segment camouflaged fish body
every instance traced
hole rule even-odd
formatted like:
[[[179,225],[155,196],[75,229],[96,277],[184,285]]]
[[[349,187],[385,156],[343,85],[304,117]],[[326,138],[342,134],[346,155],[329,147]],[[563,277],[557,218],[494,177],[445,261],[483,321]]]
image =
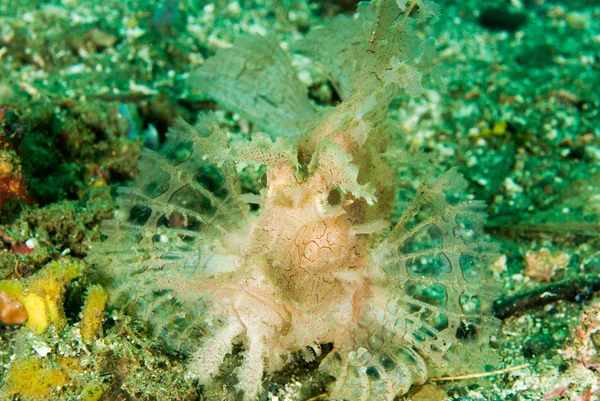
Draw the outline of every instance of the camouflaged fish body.
[[[496,286],[486,271],[495,246],[482,241],[483,203],[465,200],[465,182],[453,169],[436,178],[426,174],[395,217],[399,188],[411,188],[403,184],[402,165],[423,171],[427,168],[390,148],[392,135],[385,111],[397,90],[405,90],[417,97],[421,90],[421,80],[431,68],[431,43],[415,40],[412,21],[436,11],[429,1],[382,1],[360,6],[358,18],[338,17],[324,32],[314,31],[296,49],[330,67],[330,77],[344,99],[338,106],[316,111],[296,77],[285,52],[271,39],[249,37],[218,53],[190,78],[192,83],[226,108],[234,110],[266,132],[230,139],[209,115],[192,126],[181,121],[170,130],[161,152],[144,151],[136,187],[121,189],[118,217],[104,225],[108,238],[97,250],[117,279],[113,297],[132,300],[147,311],[147,318],[163,331],[175,332],[192,355],[188,375],[209,386],[235,342],[243,341],[244,353],[236,374],[245,400],[253,400],[261,390],[263,376],[282,368],[292,355],[302,355],[309,360],[319,356],[322,344],[333,343],[333,350],[323,359],[320,369],[336,378],[329,397],[338,400],[390,400],[431,375],[481,370],[491,357],[486,345],[497,324],[488,312]],[[265,171],[264,188],[252,191],[243,183],[257,167]],[[203,333],[199,342],[190,344],[194,328]],[[319,42],[324,36],[333,42],[328,47]]]

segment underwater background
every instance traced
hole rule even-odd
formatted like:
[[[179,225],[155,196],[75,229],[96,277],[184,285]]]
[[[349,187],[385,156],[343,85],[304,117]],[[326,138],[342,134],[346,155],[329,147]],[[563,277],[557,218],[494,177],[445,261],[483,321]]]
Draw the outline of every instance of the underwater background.
[[[268,0],[224,1],[174,0],[150,1],[0,0],[0,321],[0,400],[199,400],[236,399],[235,393],[205,394],[202,388],[186,381],[186,354],[166,347],[149,319],[110,305],[100,269],[87,258],[94,243],[103,239],[99,222],[113,217],[117,189],[138,177],[137,164],[143,148],[159,149],[178,116],[192,124],[200,113],[212,111],[225,131],[244,134],[258,130],[239,114],[224,110],[205,94],[186,85],[190,73],[221,49],[248,34],[274,37],[289,54],[297,74],[315,105],[335,105],[340,98],[325,72],[289,50],[313,28],[327,23],[338,14],[353,15],[357,2],[345,0],[299,1]],[[416,400],[600,400],[600,127],[600,3],[590,0],[553,1],[545,0],[438,1],[440,17],[418,25],[417,36],[434,38],[440,80],[425,82],[422,96],[399,95],[388,108],[389,118],[402,133],[407,153],[426,152],[434,169],[440,172],[454,167],[466,177],[468,195],[487,203],[486,239],[499,243],[501,256],[490,266],[503,291],[493,310],[503,325],[491,342],[505,369],[482,379],[457,378],[428,382],[400,398]],[[319,363],[295,361],[278,374],[266,378],[261,400],[327,400],[329,378],[316,370]],[[236,361],[234,356],[223,365],[222,387],[230,386]]]

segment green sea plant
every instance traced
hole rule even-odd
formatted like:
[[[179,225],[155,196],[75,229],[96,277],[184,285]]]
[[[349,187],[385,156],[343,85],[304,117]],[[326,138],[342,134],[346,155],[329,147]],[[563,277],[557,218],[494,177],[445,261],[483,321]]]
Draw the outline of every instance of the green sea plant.
[[[295,49],[323,65],[343,101],[338,106],[317,109],[309,99],[288,58],[274,39],[254,36],[243,37],[229,49],[222,50],[189,77],[191,85],[259,127],[263,132],[246,137],[227,134],[211,115],[202,115],[194,126],[180,120],[170,130],[161,151],[144,150],[139,166],[140,176],[134,187],[120,188],[116,219],[104,223],[105,241],[94,246],[94,258],[113,279],[110,303],[136,307],[154,326],[158,334],[172,333],[189,356],[188,377],[210,387],[235,342],[241,342],[244,350],[237,371],[237,388],[249,401],[261,393],[263,376],[283,368],[292,357],[302,357],[308,361],[321,358],[322,344],[332,344],[332,350],[321,360],[320,369],[336,379],[330,390],[330,400],[391,400],[432,375],[479,372],[495,360],[488,344],[499,323],[489,312],[498,287],[486,267],[496,255],[496,245],[483,241],[484,203],[467,199],[465,180],[454,169],[433,177],[422,158],[413,158],[394,146],[394,127],[385,114],[392,99],[403,90],[416,97],[422,93],[422,80],[433,71],[433,41],[416,39],[416,23],[437,14],[437,6],[428,0],[381,0],[360,4],[356,17],[338,16],[329,26],[313,30]],[[265,171],[262,188],[250,190],[240,182],[255,171]],[[420,172],[421,183],[413,187],[411,171]]]

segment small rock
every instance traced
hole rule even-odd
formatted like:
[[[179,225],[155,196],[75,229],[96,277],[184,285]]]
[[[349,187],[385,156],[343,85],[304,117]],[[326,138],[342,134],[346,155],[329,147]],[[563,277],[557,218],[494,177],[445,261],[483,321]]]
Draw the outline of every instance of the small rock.
[[[91,42],[99,49],[104,49],[113,47],[118,41],[118,37],[104,31],[94,28],[88,32],[88,37]]]
[[[482,10],[478,20],[479,24],[487,29],[512,32],[516,31],[522,27],[527,21],[525,14],[514,12],[505,7],[489,7]]]
[[[406,400],[415,401],[442,401],[448,398],[446,392],[442,389],[433,384],[427,383],[427,384],[412,387],[406,397]]]
[[[41,357],[45,357],[47,355],[52,351],[52,347],[51,347],[46,343],[42,341],[33,341],[32,343],[32,347]]]
[[[26,322],[28,317],[27,311],[20,302],[5,292],[0,291],[0,322],[6,325],[20,325]]]

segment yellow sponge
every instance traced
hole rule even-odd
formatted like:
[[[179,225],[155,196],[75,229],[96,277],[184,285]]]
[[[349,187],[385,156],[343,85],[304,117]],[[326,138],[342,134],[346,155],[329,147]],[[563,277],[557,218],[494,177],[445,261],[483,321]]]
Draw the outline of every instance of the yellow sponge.
[[[21,395],[24,400],[49,400],[54,390],[63,386],[69,382],[68,374],[64,370],[59,367],[54,367],[45,362],[40,359],[17,359],[11,365],[4,379],[5,385],[4,392],[9,395]]]
[[[87,296],[81,315],[81,336],[86,341],[92,341],[98,332],[102,323],[105,307],[108,300],[108,295],[102,286],[98,285],[94,285],[88,289]]]
[[[97,401],[101,399],[104,393],[104,391],[101,385],[97,383],[90,383],[83,389],[78,398],[79,400],[86,401]]]

